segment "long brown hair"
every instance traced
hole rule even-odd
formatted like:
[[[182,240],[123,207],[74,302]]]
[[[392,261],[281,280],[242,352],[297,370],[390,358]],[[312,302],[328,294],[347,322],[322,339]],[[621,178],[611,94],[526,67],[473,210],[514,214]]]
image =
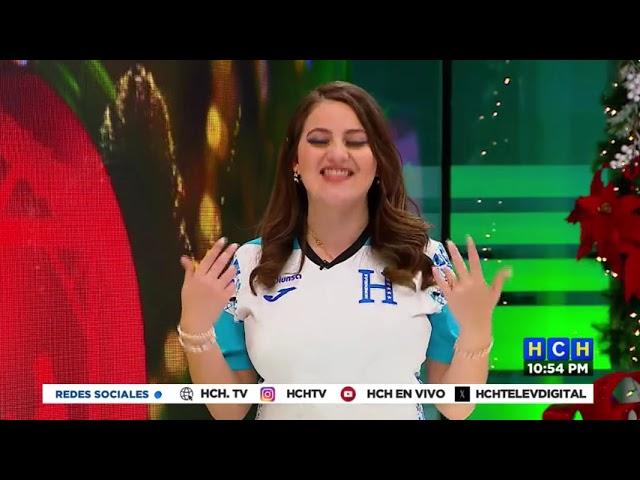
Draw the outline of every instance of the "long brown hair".
[[[393,141],[389,127],[377,102],[364,89],[346,82],[338,81],[322,85],[311,91],[300,103],[288,126],[287,134],[279,153],[274,187],[264,216],[258,231],[261,238],[262,251],[258,266],[251,273],[249,282],[253,294],[255,280],[267,288],[273,287],[293,249],[293,242],[297,237],[304,252],[306,245],[308,201],[304,185],[293,181],[293,167],[297,158],[297,149],[305,121],[315,105],[324,100],[340,101],[351,107],[364,127],[377,164],[377,174],[379,181],[375,181],[368,193],[369,223],[371,246],[387,265],[383,272],[384,276],[395,283],[415,288],[413,277],[418,271],[422,272],[422,290],[434,284],[431,268],[433,263],[423,251],[428,241],[428,224],[416,213],[412,213],[410,206],[417,212],[417,205],[407,196],[403,178],[401,157]],[[305,259],[302,254],[300,270]]]

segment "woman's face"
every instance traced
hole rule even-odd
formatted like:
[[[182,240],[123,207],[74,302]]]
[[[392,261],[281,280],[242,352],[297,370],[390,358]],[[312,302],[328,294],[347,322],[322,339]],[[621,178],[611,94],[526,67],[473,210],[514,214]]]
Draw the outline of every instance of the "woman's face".
[[[330,100],[323,100],[314,107],[307,118],[298,144],[297,159],[293,170],[299,174],[307,192],[309,202],[320,202],[327,205],[343,207],[366,201],[367,195],[376,175],[377,163],[369,144],[367,135],[355,112],[346,103]]]

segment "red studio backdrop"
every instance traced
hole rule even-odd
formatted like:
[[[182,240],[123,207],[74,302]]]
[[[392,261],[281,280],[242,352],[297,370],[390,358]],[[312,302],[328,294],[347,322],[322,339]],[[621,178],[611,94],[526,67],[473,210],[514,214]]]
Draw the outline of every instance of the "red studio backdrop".
[[[146,374],[143,323],[135,270],[129,242],[116,197],[98,151],[75,114],[43,80],[25,70],[17,69],[0,74],[0,419],[147,419],[147,405],[42,405],[42,383],[146,383]]]

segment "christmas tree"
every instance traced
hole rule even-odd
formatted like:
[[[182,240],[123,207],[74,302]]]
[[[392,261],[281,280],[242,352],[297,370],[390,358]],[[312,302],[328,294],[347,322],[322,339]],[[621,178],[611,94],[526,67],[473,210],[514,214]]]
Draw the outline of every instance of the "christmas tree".
[[[574,209],[566,220],[571,223],[580,223],[581,231],[579,248],[577,254],[578,260],[586,256],[595,257],[603,266],[605,274],[611,277],[609,296],[610,304],[610,316],[608,325],[598,327],[606,344],[612,367],[617,370],[636,370],[638,366],[638,352],[640,345],[640,233],[640,60],[626,60],[620,62],[616,79],[603,98],[604,112],[607,117],[607,140],[599,144],[597,157],[593,164],[594,174],[589,195],[578,198]]]

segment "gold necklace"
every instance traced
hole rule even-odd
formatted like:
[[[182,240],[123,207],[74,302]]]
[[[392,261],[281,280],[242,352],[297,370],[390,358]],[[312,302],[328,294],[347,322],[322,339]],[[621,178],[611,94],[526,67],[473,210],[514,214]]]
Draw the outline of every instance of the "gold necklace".
[[[330,260],[328,262],[324,262],[329,263],[332,261],[336,258],[330,252],[329,253],[325,247],[323,242],[319,239],[315,233],[311,228],[309,225],[307,225],[309,233],[310,233],[313,240],[317,247],[319,247]],[[366,224],[365,226],[360,230],[364,230],[365,227],[366,229]]]
[[[328,252],[324,246],[324,244],[317,236],[313,231],[310,226],[308,226],[309,233],[310,233],[312,238],[318,248],[322,249],[322,250],[327,257],[328,258],[333,259],[332,255]],[[325,260],[326,263],[329,263],[331,260],[328,262]]]

